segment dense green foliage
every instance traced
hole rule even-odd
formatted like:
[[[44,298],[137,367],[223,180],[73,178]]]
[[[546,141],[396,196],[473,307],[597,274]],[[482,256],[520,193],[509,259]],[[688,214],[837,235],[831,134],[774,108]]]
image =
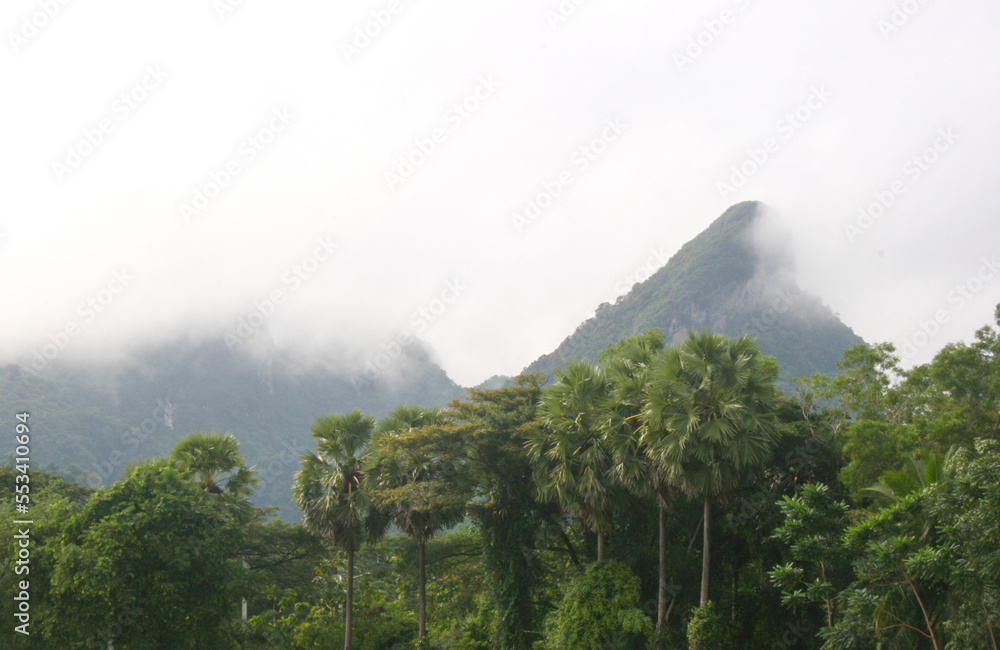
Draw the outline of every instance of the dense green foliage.
[[[472,390],[439,411],[399,406],[380,420],[359,410],[313,415],[313,447],[296,459],[295,497],[307,515],[302,524],[285,523],[249,503],[259,471],[246,464],[235,436],[197,432],[98,491],[31,469],[30,637],[4,629],[0,646],[15,648],[229,648],[664,648],[998,648],[1000,584],[1000,329],[988,325],[968,344],[949,344],[929,363],[903,371],[890,344],[847,349],[838,375],[802,378],[796,396],[775,393],[776,366],[752,341],[703,332],[674,347],[655,331],[620,341],[591,362],[569,364],[547,388],[539,375],[521,376],[510,387]],[[9,520],[0,523],[0,584],[7,594],[19,593],[18,527]],[[0,468],[0,492],[10,503],[27,480],[24,468]]]
[[[704,604],[694,608],[687,628],[688,646],[690,650],[715,650],[733,647],[734,644],[728,622],[715,606],[713,601],[709,600]]]
[[[572,580],[558,606],[549,619],[546,640],[547,645],[554,650],[599,650],[610,645],[621,648],[644,648],[652,630],[652,623],[640,606],[640,582],[628,567],[616,560],[589,565],[582,575]]]
[[[107,638],[119,647],[146,648],[225,647],[227,617],[236,607],[242,575],[237,558],[239,532],[236,522],[176,470],[167,467],[139,466],[115,485],[94,495],[80,512],[71,517],[60,535],[51,574],[50,617],[42,618],[44,631],[54,646],[63,648],[88,647]],[[61,612],[72,612],[72,616],[57,616]]]

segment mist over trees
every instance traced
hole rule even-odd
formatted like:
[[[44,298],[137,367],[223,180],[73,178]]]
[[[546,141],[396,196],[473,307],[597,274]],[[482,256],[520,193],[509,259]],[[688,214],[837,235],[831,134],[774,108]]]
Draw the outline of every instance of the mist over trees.
[[[732,338],[702,330],[671,346],[657,330],[620,340],[591,361],[568,362],[547,385],[542,374],[522,375],[501,389],[472,389],[440,410],[402,404],[380,420],[359,410],[314,416],[312,447],[299,458],[293,497],[305,513],[302,523],[286,523],[250,502],[258,470],[245,462],[237,438],[218,432],[191,432],[161,457],[128,466],[115,484],[95,490],[47,472],[31,471],[31,635],[4,629],[5,648],[771,648],[997,648],[1000,569],[1000,304],[993,324],[980,329],[971,343],[949,343],[928,363],[904,371],[891,344],[859,345],[845,350],[838,374],[797,378],[794,394],[777,390],[778,364],[749,337]],[[16,524],[4,521],[1,582],[6,593],[18,593]],[[6,499],[13,501],[23,468],[0,468]]]

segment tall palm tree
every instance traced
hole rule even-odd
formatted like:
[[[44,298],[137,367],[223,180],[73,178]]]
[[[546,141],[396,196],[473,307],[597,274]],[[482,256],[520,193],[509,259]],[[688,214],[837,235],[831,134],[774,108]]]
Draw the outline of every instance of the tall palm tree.
[[[386,520],[372,506],[365,479],[365,468],[376,421],[373,416],[363,414],[358,408],[348,413],[321,416],[314,421],[311,430],[316,442],[316,450],[303,454],[300,468],[294,476],[292,491],[296,504],[303,512],[303,526],[312,532],[328,539],[345,552],[347,563],[345,617],[345,650],[352,647],[353,609],[354,555],[363,543],[380,537],[386,531]]]
[[[585,526],[597,534],[598,546],[598,561],[604,561],[606,536],[610,529],[610,512],[613,505],[613,459],[603,437],[602,421],[608,417],[610,387],[604,372],[600,367],[586,361],[571,361],[565,369],[557,370],[555,383],[543,389],[539,402],[538,413],[542,426],[530,434],[526,446],[532,462],[535,485],[541,498],[554,498],[566,509],[579,517]]]
[[[413,407],[399,407],[380,423],[369,469],[374,500],[399,528],[416,542],[418,547],[418,639],[426,637],[426,543],[438,531],[461,522],[465,514],[467,494],[463,487],[462,460],[447,451],[438,434],[443,432],[443,416],[439,411]]]
[[[668,606],[667,561],[667,513],[674,500],[672,486],[657,469],[647,446],[641,443],[642,425],[641,417],[648,381],[649,370],[654,360],[664,347],[662,331],[654,328],[641,335],[623,339],[605,348],[599,355],[598,359],[604,367],[610,383],[611,403],[610,416],[605,422],[605,440],[614,460],[614,474],[617,481],[630,492],[638,496],[654,495],[658,511],[658,600],[656,631],[661,632],[666,628],[673,601]]]
[[[777,440],[776,419],[773,409],[777,394],[774,384],[777,376],[777,363],[763,356],[755,341],[748,335],[735,339],[705,331],[691,334],[679,346],[666,349],[652,364],[643,416],[645,425],[642,440],[666,480],[696,498],[702,498],[704,511],[701,604],[707,604],[710,566],[711,502],[737,487],[761,468],[770,457]]]

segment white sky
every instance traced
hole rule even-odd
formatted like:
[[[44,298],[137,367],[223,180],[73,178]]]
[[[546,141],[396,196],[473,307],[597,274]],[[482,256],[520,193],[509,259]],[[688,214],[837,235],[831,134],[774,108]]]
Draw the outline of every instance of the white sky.
[[[632,0],[562,0],[565,20],[555,21],[561,2],[438,0],[331,3],[306,0],[181,0],[170,2],[8,0],[0,11],[3,210],[0,214],[0,359],[25,359],[48,342],[67,341],[60,355],[108,354],[178,337],[221,336],[276,290],[283,299],[266,321],[279,346],[312,351],[348,350],[356,360],[370,358],[402,330],[428,341],[448,374],[463,386],[518,370],[559,343],[602,302],[614,300],[657,250],[671,254],[737,200],[758,199],[772,206],[793,231],[802,286],[824,298],[862,338],[902,345],[924,326],[932,333],[905,360],[922,363],[949,340],[969,340],[1000,300],[1000,275],[981,259],[1000,260],[1000,37],[1000,5],[991,1],[843,0],[834,4],[768,0],[675,3]],[[227,166],[238,171],[199,214],[186,220],[180,211]],[[859,235],[844,232],[879,192],[893,203]],[[511,217],[547,188],[557,197],[520,231]],[[724,196],[718,184],[747,160],[749,179]],[[410,155],[420,163],[408,178],[386,179]],[[309,260],[323,237],[339,246],[325,261]],[[748,150],[771,149],[756,170]],[[933,146],[922,171],[908,161]],[[346,51],[365,26],[376,35]],[[430,321],[417,310],[444,308]],[[127,286],[112,279],[125,270]]]

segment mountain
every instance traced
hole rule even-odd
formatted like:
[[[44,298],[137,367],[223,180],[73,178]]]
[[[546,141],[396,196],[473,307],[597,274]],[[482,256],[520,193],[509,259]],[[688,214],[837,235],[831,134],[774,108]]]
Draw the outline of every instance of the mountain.
[[[178,439],[193,431],[231,431],[240,441],[249,464],[256,466],[260,480],[255,496],[256,505],[277,506],[285,519],[299,518],[290,496],[290,485],[302,452],[314,447],[309,428],[316,416],[357,408],[381,417],[398,404],[442,405],[464,393],[417,343],[406,346],[395,359],[374,359],[386,367],[348,377],[331,365],[302,365],[272,350],[263,355],[226,347],[219,338],[214,342],[169,344],[136,354],[126,363],[54,364],[37,375],[14,363],[0,369],[0,413],[30,412],[33,467],[54,465],[73,478],[92,487],[113,482],[128,462],[165,454]]]
[[[221,341],[168,343],[131,354],[127,362],[93,362],[82,364],[36,359],[24,366],[12,364],[0,368],[0,413],[31,412],[31,464],[38,468],[52,464],[69,477],[94,487],[115,481],[127,463],[165,454],[179,438],[193,431],[230,431],[239,439],[248,462],[256,467],[260,480],[255,496],[256,505],[277,506],[285,519],[298,519],[289,488],[301,454],[314,446],[308,432],[316,416],[359,408],[380,417],[399,404],[441,405],[463,394],[419,343],[386,347],[356,375],[345,375],[343,359],[312,359],[306,364],[274,349],[267,334],[231,349]],[[688,329],[710,328],[731,335],[750,333],[759,340],[764,351],[779,358],[784,378],[817,372],[834,372],[842,350],[862,341],[819,300],[794,285],[790,246],[761,236],[764,212],[757,202],[735,204],[693,240],[684,245],[661,269],[612,304],[605,303],[555,350],[525,368],[550,373],[575,358],[594,358],[608,343],[658,326],[672,343],[684,337]],[[498,388],[510,380],[496,375],[482,384],[481,388]]]
[[[864,342],[818,298],[803,291],[794,281],[793,251],[778,230],[777,237],[764,207],[759,202],[743,202],[730,207],[697,237],[683,245],[663,267],[611,304],[606,302],[598,307],[594,316],[583,323],[551,353],[543,355],[523,371],[551,373],[572,359],[595,359],[600,350],[619,339],[641,333],[650,328],[660,328],[669,344],[681,341],[689,331],[707,328],[731,336],[750,334],[757,339],[765,353],[776,357],[781,365],[783,386],[793,377],[820,372],[834,374],[843,349]]]

